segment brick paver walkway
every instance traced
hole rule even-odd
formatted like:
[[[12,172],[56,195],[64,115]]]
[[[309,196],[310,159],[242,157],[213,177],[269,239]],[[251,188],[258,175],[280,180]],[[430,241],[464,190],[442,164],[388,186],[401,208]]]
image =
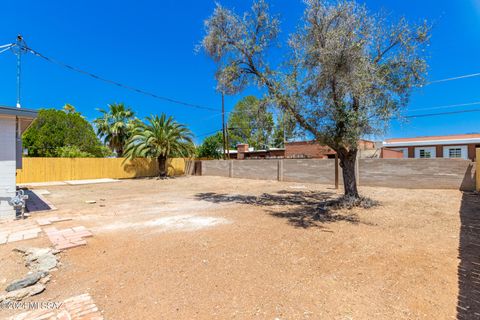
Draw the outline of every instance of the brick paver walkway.
[[[93,236],[94,235],[83,226],[69,228],[61,230],[58,230],[54,227],[49,227],[44,229],[48,237],[52,243],[55,249],[62,250],[84,245],[87,243],[84,238]]]
[[[36,238],[41,231],[41,229],[34,221],[26,220],[22,220],[18,221],[14,221],[2,223],[0,225],[0,244]]]
[[[20,220],[7,222],[0,224],[0,245],[12,242],[37,238],[42,231],[42,226],[44,231],[52,243],[55,249],[63,250],[88,244],[84,238],[93,236],[93,234],[84,227],[82,226],[75,227],[59,230],[51,226],[53,223],[72,220],[69,218],[60,218],[55,216],[53,217],[49,217],[39,218],[35,220]]]
[[[89,294],[82,294],[65,300],[58,309],[42,309],[30,311],[8,318],[7,320],[103,320],[104,318],[93,301],[93,300]]]
[[[54,216],[56,217],[49,217],[36,219],[36,222],[41,226],[51,225],[53,223],[58,222],[69,221],[73,219],[69,218],[61,218]]]

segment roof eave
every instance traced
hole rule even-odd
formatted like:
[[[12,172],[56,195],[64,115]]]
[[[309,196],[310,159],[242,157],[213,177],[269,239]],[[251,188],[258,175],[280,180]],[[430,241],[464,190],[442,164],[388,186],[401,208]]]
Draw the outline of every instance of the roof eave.
[[[420,146],[425,146],[448,145],[455,145],[476,144],[480,144],[480,138],[471,138],[469,139],[458,139],[436,140],[413,141],[409,142],[383,142],[383,147],[399,147]]]
[[[38,115],[38,111],[30,109],[18,108],[0,106],[0,115],[2,115],[15,116],[19,118],[30,119],[35,119]]]

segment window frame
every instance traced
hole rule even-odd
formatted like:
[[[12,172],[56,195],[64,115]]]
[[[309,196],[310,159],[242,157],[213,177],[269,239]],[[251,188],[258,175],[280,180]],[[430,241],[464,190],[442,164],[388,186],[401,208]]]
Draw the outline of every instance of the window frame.
[[[436,147],[416,147],[415,150],[415,158],[420,159],[432,159],[437,158],[436,149]],[[430,157],[422,157],[421,154],[422,151],[431,153],[430,154]]]
[[[453,159],[463,159],[468,160],[468,145],[452,145],[450,146],[444,146],[443,149],[443,154],[444,158]],[[460,157],[451,157],[450,154],[450,150],[452,150],[453,149],[459,149],[461,150]]]

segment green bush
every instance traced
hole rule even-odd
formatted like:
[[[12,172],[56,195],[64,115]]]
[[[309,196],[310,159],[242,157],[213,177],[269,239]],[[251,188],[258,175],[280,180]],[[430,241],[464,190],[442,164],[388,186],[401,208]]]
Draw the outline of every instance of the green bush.
[[[95,133],[91,124],[77,112],[73,113],[67,113],[61,110],[51,109],[42,109],[30,127],[23,135],[23,145],[28,151],[28,156],[33,157],[59,157],[63,155],[70,155],[74,154],[89,155],[92,157],[104,157],[107,153],[104,147]]]

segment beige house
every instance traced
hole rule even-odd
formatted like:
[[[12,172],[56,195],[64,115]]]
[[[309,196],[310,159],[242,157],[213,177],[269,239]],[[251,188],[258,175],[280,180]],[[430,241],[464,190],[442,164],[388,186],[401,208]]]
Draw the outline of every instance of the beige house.
[[[452,158],[469,159],[475,162],[476,154],[476,148],[480,148],[480,134],[462,134],[460,135],[436,136],[432,136],[409,138],[404,138],[388,139],[383,142],[383,147],[388,150],[398,151],[402,153],[404,158]]]

